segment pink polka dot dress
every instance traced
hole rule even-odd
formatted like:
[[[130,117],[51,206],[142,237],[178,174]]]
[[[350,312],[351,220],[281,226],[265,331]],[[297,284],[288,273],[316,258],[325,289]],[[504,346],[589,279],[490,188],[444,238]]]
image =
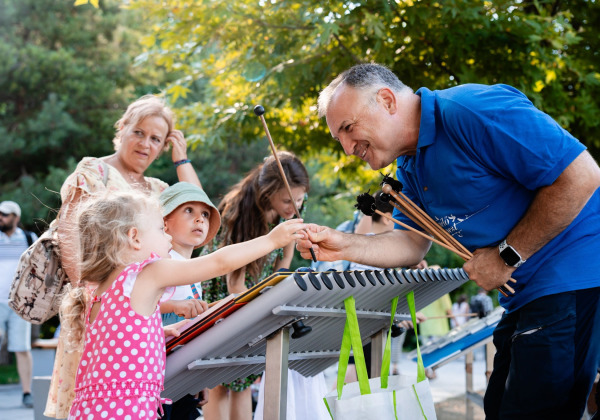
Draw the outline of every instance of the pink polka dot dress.
[[[82,419],[109,419],[119,420],[156,419],[161,402],[160,393],[163,389],[166,352],[159,305],[151,316],[143,316],[138,314],[131,308],[130,295],[138,275],[146,265],[160,258],[153,253],[150,258],[142,262],[129,265],[119,275],[110,288],[99,297],[101,307],[93,323],[89,323],[90,306],[87,313],[85,346],[78,370],[76,380],[75,398],[69,414],[69,420]],[[169,288],[161,299],[161,303],[172,295],[174,288]]]

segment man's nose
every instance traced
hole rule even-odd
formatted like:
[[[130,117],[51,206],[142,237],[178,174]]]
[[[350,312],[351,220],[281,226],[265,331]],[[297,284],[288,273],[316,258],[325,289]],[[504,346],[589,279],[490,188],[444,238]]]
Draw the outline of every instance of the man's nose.
[[[354,151],[354,143],[348,138],[339,136],[339,141],[346,155],[352,155]]]

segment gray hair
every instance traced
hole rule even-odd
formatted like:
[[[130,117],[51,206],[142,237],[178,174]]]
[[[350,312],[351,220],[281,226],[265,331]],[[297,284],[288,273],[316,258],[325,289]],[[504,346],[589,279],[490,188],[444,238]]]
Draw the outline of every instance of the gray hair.
[[[385,87],[390,89],[397,93],[408,90],[412,93],[412,89],[402,83],[394,73],[384,65],[372,63],[356,65],[345,71],[339,75],[319,94],[318,103],[318,116],[323,117],[327,112],[332,99],[339,86],[345,84],[353,88],[374,93]],[[375,101],[374,94],[372,100]]]

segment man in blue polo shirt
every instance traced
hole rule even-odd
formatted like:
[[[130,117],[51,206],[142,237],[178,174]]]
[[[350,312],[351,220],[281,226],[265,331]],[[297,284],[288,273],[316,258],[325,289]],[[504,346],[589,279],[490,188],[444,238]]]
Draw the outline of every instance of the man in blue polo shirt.
[[[336,78],[319,96],[319,115],[325,116],[332,135],[342,146],[347,154],[356,155],[377,171],[397,159],[398,179],[403,183],[403,192],[473,253],[473,258],[463,265],[471,279],[487,290],[502,286],[512,277],[517,280],[514,294],[499,299],[506,312],[494,333],[497,355],[485,398],[486,419],[530,419],[543,418],[580,419],[600,361],[600,191],[600,169],[582,144],[531,103],[524,94],[507,85],[488,86],[471,84],[438,91],[422,88],[415,93],[386,68],[375,63],[353,66]],[[411,266],[423,259],[432,243],[403,228],[377,236],[348,235],[322,226],[312,226],[309,240],[299,241],[298,248],[305,258],[310,256],[308,248],[312,246],[319,260],[343,259],[380,267]],[[406,216],[396,211],[393,217],[407,224],[415,226]]]

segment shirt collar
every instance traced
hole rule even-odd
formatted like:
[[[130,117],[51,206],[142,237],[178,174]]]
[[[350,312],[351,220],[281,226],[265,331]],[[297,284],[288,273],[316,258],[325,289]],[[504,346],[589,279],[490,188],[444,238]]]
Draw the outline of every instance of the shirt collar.
[[[417,146],[418,149],[433,144],[435,140],[435,93],[429,89],[422,87],[415,93],[421,97],[421,112],[418,143]]]
[[[0,238],[4,238],[7,240],[13,241],[18,238],[19,239],[23,238],[22,237],[26,238],[25,234],[23,230],[17,226],[14,233],[10,236],[9,236],[5,233],[0,231]]]

